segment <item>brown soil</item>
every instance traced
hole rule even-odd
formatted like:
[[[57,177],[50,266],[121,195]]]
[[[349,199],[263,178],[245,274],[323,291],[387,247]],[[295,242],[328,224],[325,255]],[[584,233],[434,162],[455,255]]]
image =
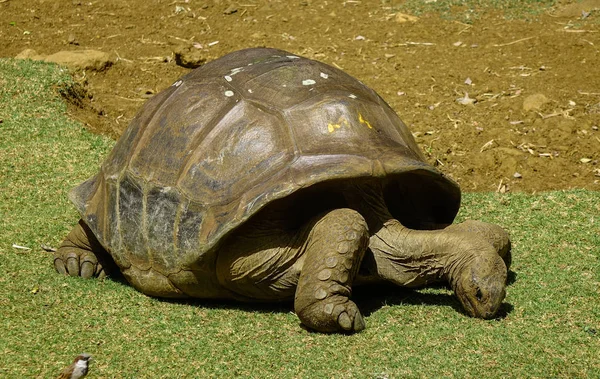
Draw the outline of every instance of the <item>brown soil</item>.
[[[466,191],[533,191],[579,187],[600,190],[600,0],[586,0],[583,5],[565,1],[533,20],[508,20],[498,13],[484,12],[469,25],[427,14],[414,22],[399,22],[394,10],[387,1],[249,0],[234,4],[217,0],[106,0],[101,1],[7,0],[0,2],[0,56],[12,57],[28,47],[44,55],[64,50],[100,49],[113,55],[116,64],[103,71],[77,72],[76,76],[85,83],[92,102],[71,112],[96,132],[118,137],[147,97],[166,87],[189,70],[176,65],[172,52],[185,47],[209,61],[240,48],[263,46],[280,48],[337,66],[374,88],[401,116],[413,132],[431,162],[456,179]],[[540,109],[524,110],[524,101],[535,94],[543,94],[548,101],[541,105],[530,98]],[[456,101],[466,94],[477,102],[464,105]],[[581,10],[589,10],[598,7],[583,20]]]

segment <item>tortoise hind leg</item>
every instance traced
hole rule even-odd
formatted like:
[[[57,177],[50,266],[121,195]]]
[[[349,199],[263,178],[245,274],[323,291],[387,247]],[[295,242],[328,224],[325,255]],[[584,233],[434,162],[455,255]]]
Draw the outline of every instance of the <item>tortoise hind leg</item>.
[[[103,248],[90,229],[82,219],[71,231],[54,254],[54,266],[57,272],[65,275],[76,276],[80,276],[84,278],[90,278],[94,277],[103,278],[116,270],[116,265],[107,251]]]
[[[355,303],[349,300],[353,280],[356,276],[369,241],[368,227],[363,217],[356,211],[349,209],[337,209],[328,213],[316,222],[312,229],[308,239],[305,253],[305,258],[295,296],[295,311],[304,325],[321,332],[356,332],[366,328],[362,316]]]

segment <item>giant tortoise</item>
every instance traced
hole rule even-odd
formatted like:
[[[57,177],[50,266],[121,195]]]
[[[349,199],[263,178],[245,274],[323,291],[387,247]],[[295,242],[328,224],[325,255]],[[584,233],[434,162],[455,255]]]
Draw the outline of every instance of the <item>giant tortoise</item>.
[[[69,193],[82,218],[55,253],[54,264],[58,272],[74,276],[101,277],[119,270],[133,287],[150,296],[173,298],[197,297],[251,301],[294,301],[294,309],[304,326],[322,332],[354,332],[366,327],[360,311],[350,298],[353,285],[386,281],[405,287],[417,287],[440,281],[450,285],[468,315],[483,318],[494,318],[504,298],[511,243],[506,232],[498,226],[476,221],[452,224],[461,200],[458,185],[426,162],[409,130],[385,101],[366,85],[332,66],[276,49],[254,48],[234,52],[192,71],[145,103],[96,174]]]

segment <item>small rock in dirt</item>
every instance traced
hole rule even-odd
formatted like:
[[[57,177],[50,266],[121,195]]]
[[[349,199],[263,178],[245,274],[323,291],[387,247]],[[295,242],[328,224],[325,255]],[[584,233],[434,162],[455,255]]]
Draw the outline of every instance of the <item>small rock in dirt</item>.
[[[70,34],[67,40],[68,44],[77,45],[79,45],[79,43],[76,38],[73,34]]]
[[[85,70],[102,71],[111,66],[114,62],[109,54],[101,51],[93,50],[62,51],[46,56],[39,54],[31,49],[25,49],[14,58],[21,59],[42,60],[47,62],[51,62],[66,66],[72,69],[79,70]]]
[[[52,62],[67,66],[67,67],[77,69],[86,69],[96,71],[102,71],[108,68],[114,63],[109,54],[101,51],[93,50],[81,50],[79,51],[63,51],[47,56],[44,60],[48,62]]]
[[[465,93],[465,96],[460,98],[456,99],[457,102],[463,105],[472,105],[478,100],[469,97],[468,93]]]
[[[514,178],[522,178],[522,174],[518,173],[520,172],[515,172],[513,175]]]
[[[419,18],[411,15],[400,13],[396,13],[394,20],[399,23],[414,22],[416,22],[418,19]]]
[[[223,13],[226,15],[230,15],[236,13],[238,10],[236,6],[234,5],[230,5]]]
[[[206,58],[201,50],[197,49],[192,46],[178,46],[174,51],[174,53],[176,64],[182,67],[189,68],[193,69],[202,66],[206,62]]]
[[[525,98],[523,102],[523,110],[526,111],[537,111],[541,110],[542,107],[550,101],[545,95],[541,94],[534,94]]]
[[[150,89],[142,89],[138,91],[138,93],[140,98],[148,99],[152,97],[156,94],[154,90]]]

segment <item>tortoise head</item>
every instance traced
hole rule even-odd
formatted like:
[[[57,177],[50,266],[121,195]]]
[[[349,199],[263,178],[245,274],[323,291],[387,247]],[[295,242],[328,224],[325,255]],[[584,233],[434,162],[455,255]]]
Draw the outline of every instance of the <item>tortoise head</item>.
[[[470,316],[485,319],[490,319],[495,316],[506,294],[505,289],[507,277],[507,269],[505,263],[497,253],[490,253],[477,256],[458,273],[458,278],[454,282],[453,288],[464,309]]]

